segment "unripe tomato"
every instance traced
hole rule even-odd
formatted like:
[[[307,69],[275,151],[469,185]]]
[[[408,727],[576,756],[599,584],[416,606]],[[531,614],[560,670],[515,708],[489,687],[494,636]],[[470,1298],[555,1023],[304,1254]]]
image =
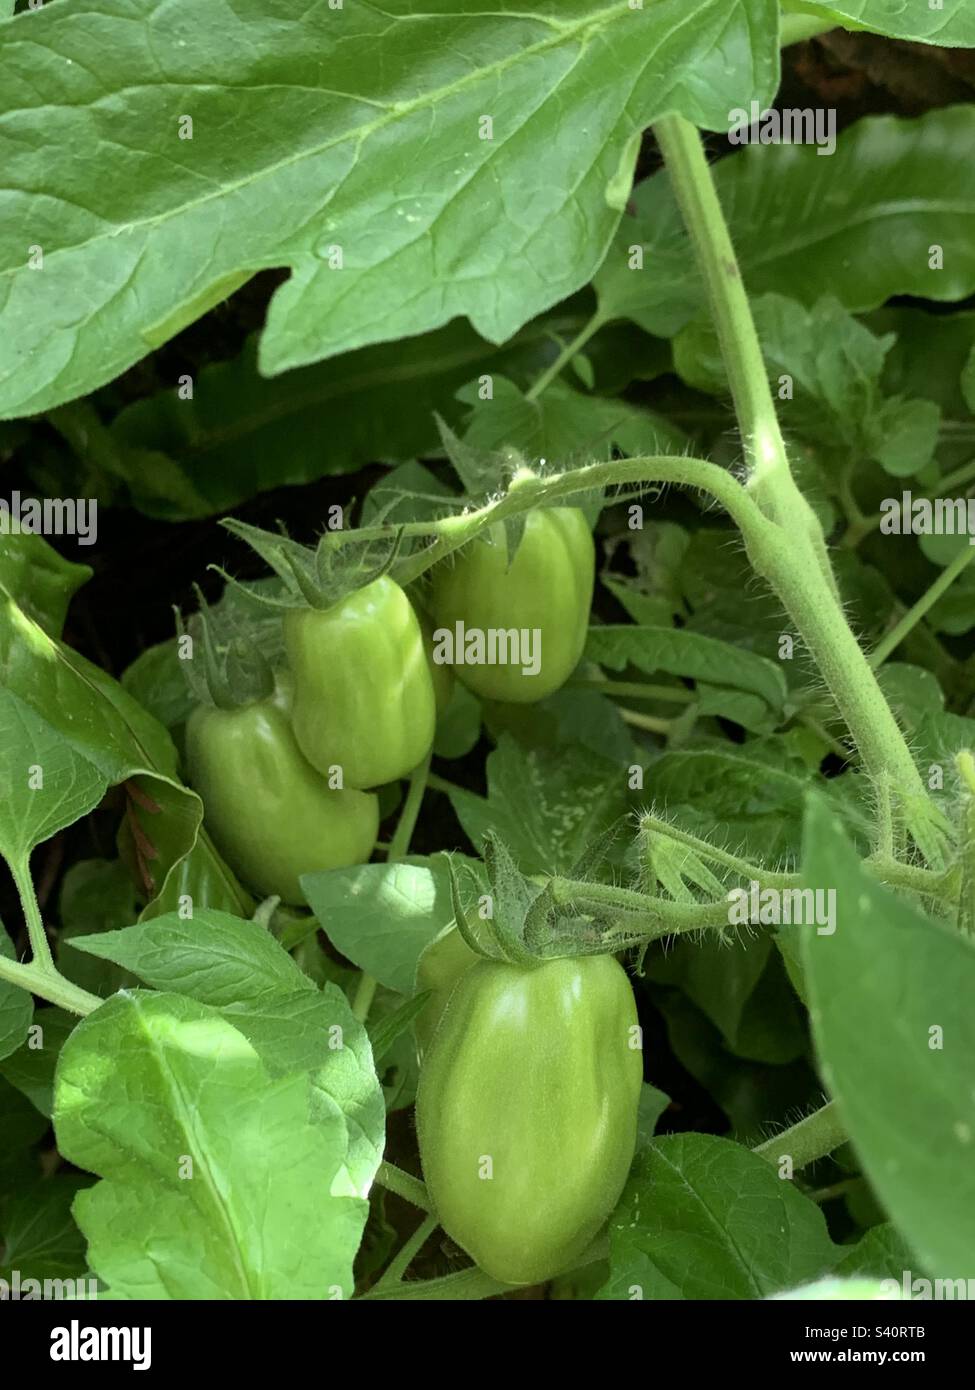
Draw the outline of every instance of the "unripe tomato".
[[[415,992],[431,991],[432,995],[423,1010],[413,1021],[418,1054],[421,1059],[429,1045],[455,985],[462,975],[481,959],[466,943],[455,925],[446,928],[425,947],[418,960],[416,973]]]
[[[594,581],[596,547],[584,515],[579,509],[558,507],[531,511],[510,569],[504,527],[500,522],[489,528],[486,538],[479,537],[433,571],[429,603],[436,627],[454,630],[460,621],[466,630],[537,630],[540,634],[540,668],[537,674],[526,674],[520,664],[456,664],[455,675],[480,698],[525,704],[539,700],[561,688],[577,665],[585,645]]]
[[[453,989],[421,1067],[416,1112],[423,1173],[436,1214],[451,1237],[469,1253],[486,1273],[507,1284],[540,1283],[572,1264],[594,1238],[618,1200],[634,1154],[642,1070],[635,1002],[626,974],[612,956],[549,960],[532,968],[481,960],[467,971]]]
[[[284,636],[288,662],[294,682],[292,724],[299,747],[311,765],[327,776],[331,767],[341,767],[346,788],[376,787],[408,774],[423,760],[432,744],[435,728],[434,691],[418,618],[401,587],[384,575],[326,610],[293,609],[284,616]]]
[[[235,874],[263,896],[278,895],[284,903],[299,904],[304,901],[299,882],[301,873],[349,866],[368,861],[375,844],[380,820],[377,796],[352,789],[333,790],[301,755],[287,717],[277,697],[229,710],[200,705],[191,713],[186,732],[186,755],[189,780],[204,802],[206,824],[217,847]]]
[[[452,666],[446,663],[435,661],[433,657],[433,623],[424,610],[417,608],[416,610],[424,641],[424,646],[434,690],[436,711],[438,719],[450,704],[454,688],[454,674]]]

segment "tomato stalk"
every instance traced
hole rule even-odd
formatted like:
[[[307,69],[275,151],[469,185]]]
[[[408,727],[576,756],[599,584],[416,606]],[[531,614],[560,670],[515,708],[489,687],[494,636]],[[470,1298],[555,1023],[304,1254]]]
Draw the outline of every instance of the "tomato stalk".
[[[32,963],[14,962],[0,955],[0,979],[24,989],[50,1003],[82,1016],[86,1016],[100,1006],[104,1001],[75,985],[60,973],[53,965],[48,967]]]
[[[927,793],[903,735],[870,666],[845,617],[820,522],[792,476],[751,309],[727,225],[698,130],[683,117],[668,116],[653,127],[703,274],[732,394],[748,469],[746,489],[774,530],[747,524],[741,528],[750,560],[782,600],[831,691],[871,777],[887,776],[900,801],[908,829],[932,866],[943,866],[947,826]]]
[[[60,973],[55,964],[34,889],[28,862],[11,862],[10,867],[20,897],[32,950],[32,960],[28,963],[12,961],[0,953],[0,978],[71,1012],[84,1016],[91,1012],[104,1001],[80,988]]]
[[[792,1169],[796,1171],[829,1154],[846,1142],[847,1136],[840,1119],[834,1102],[829,1102],[796,1124],[758,1145],[753,1151],[758,1156],[776,1165],[782,1158],[788,1156],[791,1161]]]

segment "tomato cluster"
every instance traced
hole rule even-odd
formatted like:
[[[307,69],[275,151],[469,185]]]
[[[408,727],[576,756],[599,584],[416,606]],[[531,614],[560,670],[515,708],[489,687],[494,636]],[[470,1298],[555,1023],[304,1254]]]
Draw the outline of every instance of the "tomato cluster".
[[[483,698],[515,702],[541,699],[563,684],[579,660],[585,639],[594,575],[594,545],[584,515],[576,509],[556,508],[531,513],[511,562],[502,525],[437,566],[422,595],[429,617],[390,576],[379,577],[327,608],[302,607],[289,610],[282,621],[287,670],[273,697],[227,709],[202,704],[190,718],[187,734],[188,779],[203,798],[208,829],[231,868],[251,888],[289,903],[301,903],[300,874],[367,862],[375,844],[380,816],[375,789],[408,775],[427,756],[433,742],[437,717],[450,701],[454,675]],[[541,663],[537,675],[526,675],[521,667],[458,665],[454,670],[433,660],[434,629],[459,622],[469,629],[531,629],[540,634]]]

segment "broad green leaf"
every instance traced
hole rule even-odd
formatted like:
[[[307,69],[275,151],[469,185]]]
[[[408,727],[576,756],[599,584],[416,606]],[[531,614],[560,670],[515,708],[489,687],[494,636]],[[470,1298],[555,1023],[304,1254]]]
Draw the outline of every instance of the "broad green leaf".
[[[766,934],[742,941],[675,942],[673,951],[656,959],[648,968],[648,973],[655,981],[679,986],[720,1030],[729,1044],[734,1045],[746,1003],[756,987],[769,958],[770,942]]]
[[[474,748],[480,737],[482,717],[482,707],[476,697],[455,679],[447,707],[438,715],[434,743],[434,752],[437,757],[452,759],[464,757]]]
[[[596,690],[576,688],[570,684],[538,703],[519,705],[489,701],[480,706],[486,728],[496,743],[507,733],[527,748],[555,751],[582,747],[602,757],[629,764],[635,757],[633,737],[617,706]]]
[[[814,146],[748,146],[714,166],[715,180],[748,289],[754,295],[772,291],[795,296],[808,305],[830,294],[852,311],[872,310],[896,293],[953,302],[975,292],[975,169],[966,155],[975,139],[975,107],[959,106],[935,110],[913,120],[890,116],[865,118],[840,135],[834,156],[822,159]],[[703,287],[667,176],[663,171],[639,184],[632,195],[637,216],[623,219],[610,250],[594,281],[604,316],[630,318],[649,332],[669,337],[704,309]],[[935,244],[946,248],[944,269],[931,269],[929,248]],[[643,247],[642,268],[632,269],[633,247]]]
[[[116,996],[80,1024],[65,1048],[58,1071],[55,1125],[59,1149],[69,1161],[103,1179],[77,1197],[73,1212],[88,1241],[90,1266],[109,1285],[109,1298],[322,1299],[350,1297],[353,1288],[352,1262],[369,1208],[362,1199],[335,1194],[347,1148],[346,1126],[338,1107],[309,1119],[307,1078],[300,1073],[272,1079],[249,1041],[217,1012],[181,995],[133,993]]]
[[[32,1148],[49,1128],[49,1121],[22,1092],[7,1081],[0,1070],[0,1134],[3,1140],[0,1144],[0,1190],[13,1191],[30,1185],[40,1174],[37,1155]]]
[[[267,991],[279,989],[315,991],[315,987],[265,927],[257,923],[205,908],[186,921],[174,912],[116,931],[106,931],[86,937],[72,937],[71,948],[116,962],[156,989],[188,994],[202,1002],[217,1007],[259,1001]]]
[[[33,1014],[33,1000],[29,991],[0,979],[0,1060],[19,1049],[26,1038]],[[0,956],[10,960],[16,960],[16,953],[13,944],[0,922]]]
[[[263,925],[205,909],[187,921],[172,913],[119,931],[74,940],[71,945],[124,966],[155,989],[186,995],[201,1004],[219,1009],[252,1044],[271,1077],[310,1073],[315,1109],[339,1110],[348,1129],[349,1153],[344,1166],[347,1194],[365,1196],[381,1157],[384,1108],[364,1027],[355,1019],[341,990],[328,983],[320,990]]]
[[[681,1064],[728,1117],[735,1135],[743,1142],[755,1143],[767,1137],[770,1119],[805,1113],[822,1102],[822,1088],[810,1067],[802,1058],[785,1065],[753,1062],[730,1053],[721,1032],[678,990],[653,988],[651,992],[655,1006],[665,1018],[670,1047]]]
[[[975,624],[975,572],[970,561],[968,567],[956,578],[947,591],[932,607],[927,615],[927,620],[935,631],[955,636],[969,632]],[[931,537],[926,539],[935,540],[940,538]],[[971,499],[967,505],[972,506]]]
[[[876,1194],[916,1253],[926,1274],[950,1279],[975,1276],[975,1173],[971,1150],[975,1139],[975,1094],[971,1082],[971,1059],[975,1050],[975,1022],[969,1002],[975,993],[975,944],[954,930],[932,922],[870,878],[826,808],[815,798],[809,806],[802,873],[810,887],[835,890],[838,924],[834,935],[800,934],[814,1036],[824,1079]]]
[[[884,385],[888,392],[928,398],[939,405],[944,415],[958,419],[970,412],[962,391],[962,372],[975,343],[975,312],[961,312],[948,315],[930,313],[916,307],[894,306],[882,308],[867,316],[865,323],[876,333],[896,335],[896,341],[886,359]]]
[[[627,788],[627,767],[580,747],[567,747],[558,751],[523,747],[507,734],[487,759],[488,796],[484,798],[460,787],[451,787],[448,792],[452,806],[471,843],[479,850],[485,834],[491,829],[504,841],[521,871],[526,874],[550,873],[571,868],[594,838],[636,806],[639,794]]]
[[[0,853],[13,866],[24,866],[33,848],[83,816],[97,805],[107,789],[107,782],[96,766],[79,756],[71,745],[34,710],[7,689],[0,691],[0,780],[6,792],[0,806]]]
[[[44,1007],[36,1009],[26,1042],[0,1063],[0,1075],[27,1097],[42,1115],[50,1117],[52,1112],[55,1069],[63,1045],[78,1022],[76,1016],[56,1007]]]
[[[685,528],[669,521],[655,521],[645,518],[641,528],[630,533],[626,539],[626,548],[636,570],[635,576],[631,577],[604,572],[602,581],[618,599],[634,622],[641,626],[660,627],[671,626],[673,616],[687,617],[679,580],[681,565],[692,539]]]
[[[217,851],[205,828],[201,828],[188,852],[179,859],[166,877],[161,888],[141,912],[140,919],[146,920],[177,910],[184,911],[188,901],[195,909],[208,909],[236,914],[249,914],[253,912],[254,902]]]
[[[87,1177],[75,1174],[56,1174],[9,1195],[0,1202],[0,1245],[3,1255],[0,1265],[0,1277],[9,1281],[14,1270],[19,1271],[22,1286],[25,1279],[54,1280],[72,1280],[86,1277],[85,1242],[71,1214],[71,1206],[78,1192],[88,1185]],[[47,1297],[70,1297],[67,1287],[54,1285]]]
[[[701,680],[712,685],[729,686],[758,695],[772,710],[781,711],[787,698],[787,689],[781,668],[767,659],[706,636],[672,628],[605,625],[590,627],[585,658],[618,671],[630,663],[649,675],[658,672]]]
[[[671,1103],[670,1097],[654,1086],[644,1083],[641,1088],[638,1117],[638,1147],[644,1147],[652,1142],[658,1122]]]
[[[416,335],[464,315],[489,342],[504,342],[527,320],[587,283],[603,256],[627,199],[641,131],[664,112],[678,111],[709,129],[726,130],[729,107],[774,95],[780,68],[775,0],[714,0],[660,0],[634,9],[626,0],[540,0],[531,11],[510,0],[486,8],[480,0],[387,0],[382,8],[364,4],[296,8],[289,0],[239,0],[232,6],[163,0],[71,0],[0,27],[0,66],[6,74],[3,142],[5,234],[0,242],[0,303],[7,329],[0,347],[0,417],[33,413],[92,390],[177,333],[261,268],[287,266],[292,273],[272,301],[258,359],[268,376],[369,344]],[[33,139],[41,112],[46,123],[43,149]],[[120,156],[119,121],[127,132]]]
[[[366,1198],[382,1157],[385,1140],[385,1105],[365,1027],[353,1016],[347,998],[337,986],[326,982],[320,990],[274,988],[243,1004],[225,1007],[224,1014],[254,1047],[273,1078],[300,1073],[307,1074],[311,1090],[311,1115],[326,1120],[334,1113],[341,1114],[347,1133],[347,1150],[333,1183],[333,1192]]]
[[[402,462],[437,450],[436,412],[456,424],[462,413],[454,394],[470,379],[512,370],[518,361],[544,363],[540,353],[546,342],[545,322],[529,326],[512,343],[500,348],[479,337],[465,321],[458,320],[422,337],[360,349],[330,361],[268,379],[257,371],[257,337],[249,339],[239,359],[208,364],[198,375],[190,401],[180,398],[175,388],[126,407],[112,423],[112,431],[135,478],[155,475],[155,459],[162,450],[193,485],[194,500],[189,506],[181,496],[148,496],[145,484],[133,499],[142,510],[171,520],[229,509],[250,496],[276,487],[305,483],[377,460]]]
[[[302,886],[311,908],[332,944],[353,963],[389,988],[405,995],[412,994],[417,960],[425,945],[454,919],[446,861],[442,855],[391,864],[373,864],[303,875]]]
[[[586,462],[611,458],[614,447],[629,456],[680,453],[687,447],[687,435],[659,415],[619,399],[582,394],[559,380],[550,384],[539,398],[531,400],[511,382],[502,377],[494,379],[492,399],[480,401],[475,387],[461,392],[460,397],[475,407],[464,441],[489,450],[511,445],[530,457],[561,462],[575,455]]]
[[[249,901],[200,830],[202,802],[178,782],[176,749],[164,728],[105,672],[53,638],[19,606],[0,573],[0,668],[4,670],[3,719],[26,732],[7,750],[9,785],[15,788],[16,800],[7,829],[17,848],[28,834],[28,798],[37,798],[31,831],[41,838],[93,809],[108,786],[126,784],[126,813],[121,832],[121,848],[150,903],[148,912],[157,911],[160,891],[172,891],[179,865],[192,850],[190,865],[183,864],[184,881],[195,861],[203,867],[190,881],[202,878],[216,907],[246,909]],[[30,788],[27,769],[39,765],[27,755],[29,741],[47,750],[48,771],[40,764],[47,790]]]
[[[810,0],[804,7],[807,12],[820,11],[829,16],[838,16],[840,24],[845,20],[853,21],[853,27],[862,27],[890,37],[958,48],[975,47],[975,15],[966,0],[943,0],[939,3],[906,4],[893,0],[829,0],[828,6]]]
[[[120,679],[123,689],[143,706],[166,728],[171,730],[184,723],[194,707],[195,700],[184,674],[177,650],[178,638],[174,637],[146,649],[123,671]]]
[[[763,747],[753,740],[742,753],[719,746],[697,746],[665,752],[653,764],[648,780],[657,807],[693,833],[707,837],[720,824],[724,842],[741,854],[774,867],[798,857],[801,839],[803,793],[813,784],[813,774],[783,739],[768,740]],[[842,796],[844,779],[836,779],[830,790],[838,809],[848,809]],[[849,805],[849,815],[856,817],[857,807]]]
[[[605,1299],[758,1299],[819,1277],[831,1268],[836,1257],[821,1210],[789,1182],[778,1177],[775,1168],[740,1145],[709,1135],[689,1134],[662,1137],[637,1154],[626,1189],[610,1222],[611,1275],[598,1297]]]
[[[975,720],[943,710],[925,712],[911,731],[911,745],[915,760],[930,796],[949,818],[956,819],[959,805],[959,780],[955,765],[956,754],[964,750],[975,751]]]
[[[90,578],[92,571],[88,566],[73,563],[65,559],[41,536],[33,534],[6,535],[0,532],[0,584],[13,601],[52,638],[60,637],[69,604],[74,593]]]
[[[894,1226],[887,1222],[869,1229],[863,1236],[838,1262],[835,1269],[836,1275],[842,1277],[886,1275],[900,1281],[904,1270],[910,1270],[913,1259],[911,1251]]]

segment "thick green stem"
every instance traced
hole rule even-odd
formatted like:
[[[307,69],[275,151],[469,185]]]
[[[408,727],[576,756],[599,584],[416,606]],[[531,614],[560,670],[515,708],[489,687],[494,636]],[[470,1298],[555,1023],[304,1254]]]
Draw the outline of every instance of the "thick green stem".
[[[756,1155],[776,1165],[785,1157],[790,1158],[792,1170],[796,1171],[829,1154],[846,1142],[847,1137],[833,1102],[829,1102],[811,1115],[753,1149]]]
[[[76,986],[52,967],[41,967],[35,963],[27,964],[11,961],[0,955],[0,978],[71,1012],[84,1017],[104,1003],[102,999]]]
[[[749,470],[747,490],[773,528],[753,528],[749,513],[741,526],[751,564],[779,595],[833,695],[869,773],[877,780],[886,774],[905,811],[905,821],[918,846],[936,868],[944,863],[944,828],[939,813],[927,793],[904,738],[865,655],[846,621],[820,524],[792,477],[754,322],[731,239],[698,132],[683,117],[673,116],[660,121],[654,129],[704,276],[731,389]]]
[[[812,566],[808,548],[796,540],[778,536],[773,547],[764,547],[759,558],[760,570],[782,598],[805,645],[827,685],[867,767],[878,778],[889,772],[892,788],[925,797],[923,784],[903,735],[882,692],[865,653],[850,628],[842,609],[834,602],[831,591],[817,569]]]
[[[401,527],[379,526],[334,533],[338,545],[350,539],[361,541],[386,537],[396,528],[406,537],[434,537],[432,544],[396,564],[392,576],[402,585],[408,584],[492,524],[531,510],[537,506],[609,487],[633,484],[648,488],[655,485],[670,484],[706,492],[717,500],[741,529],[757,535],[770,526],[754,500],[732,474],[711,462],[694,458],[659,455],[601,462],[565,472],[517,478],[505,494],[465,513],[435,520],[408,523]]]
[[[839,601],[820,523],[791,475],[786,450],[769,384],[762,351],[738,261],[700,136],[693,124],[680,116],[670,116],[655,124],[654,131],[707,287],[709,303],[725,365],[749,473],[747,488],[765,516],[791,534],[805,534],[814,549],[817,565]]]

